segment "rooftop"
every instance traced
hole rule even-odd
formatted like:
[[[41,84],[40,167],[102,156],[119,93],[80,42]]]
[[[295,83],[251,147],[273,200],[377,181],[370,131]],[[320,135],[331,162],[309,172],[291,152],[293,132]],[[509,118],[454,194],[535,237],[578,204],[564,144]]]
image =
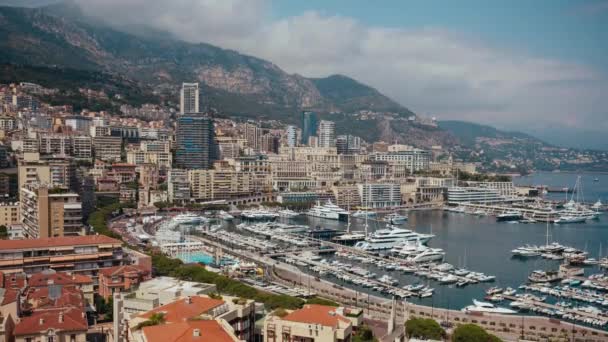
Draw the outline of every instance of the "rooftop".
[[[146,319],[151,317],[154,313],[164,313],[165,321],[168,323],[182,322],[187,320],[207,313],[213,309],[218,307],[226,303],[222,300],[199,296],[193,296],[184,299],[180,299],[147,312],[139,316]]]
[[[89,235],[87,236],[55,237],[51,238],[30,239],[18,240],[0,240],[0,251],[23,249],[45,248],[45,247],[50,249],[54,247],[67,246],[106,244],[123,244],[119,240],[102,235]]]
[[[28,285],[31,287],[45,287],[52,284],[59,285],[75,285],[92,284],[93,282],[92,278],[88,276],[84,275],[76,274],[70,274],[62,272],[47,271],[36,273],[31,276],[28,281]]]
[[[283,317],[282,320],[302,323],[311,324],[316,324],[337,328],[341,322],[346,323],[350,323],[349,320],[336,312],[337,307],[313,304],[307,304],[302,309],[296,310]]]
[[[20,322],[16,324],[14,331],[14,335],[18,336],[36,334],[43,332],[47,332],[49,328],[60,331],[86,331],[88,328],[85,312],[81,309],[71,307],[59,310],[52,310],[36,311],[30,316],[23,317]]]
[[[190,321],[142,328],[147,342],[163,342],[167,341],[186,342],[192,341],[203,342],[227,342],[238,341],[231,336],[216,320],[195,320]],[[198,334],[194,331],[198,329]]]

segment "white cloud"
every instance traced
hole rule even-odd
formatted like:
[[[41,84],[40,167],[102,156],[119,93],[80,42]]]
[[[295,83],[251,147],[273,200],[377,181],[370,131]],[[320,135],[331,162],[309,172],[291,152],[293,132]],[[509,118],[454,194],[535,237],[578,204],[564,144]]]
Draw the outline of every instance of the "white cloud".
[[[185,40],[196,42],[202,41],[237,50],[270,60],[289,72],[315,77],[338,73],[346,74],[374,87],[418,113],[446,118],[459,118],[513,127],[541,126],[548,122],[557,122],[576,127],[608,127],[608,121],[603,116],[608,105],[605,95],[608,88],[607,76],[586,66],[549,58],[530,57],[525,52],[502,50],[440,28],[400,29],[368,26],[352,18],[326,15],[313,11],[289,18],[271,19],[269,1],[258,0],[79,0],[88,14],[100,16],[116,24],[131,23],[166,30]]]

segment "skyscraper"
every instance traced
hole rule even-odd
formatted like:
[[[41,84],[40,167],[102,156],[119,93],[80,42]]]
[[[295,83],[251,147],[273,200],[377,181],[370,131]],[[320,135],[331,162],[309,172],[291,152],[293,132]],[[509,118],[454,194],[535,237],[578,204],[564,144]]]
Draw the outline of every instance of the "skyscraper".
[[[177,146],[176,155],[176,165],[179,168],[192,169],[206,169],[211,168],[215,157],[215,141],[213,120],[207,116],[199,113],[187,113],[177,118],[176,142]]]
[[[335,123],[331,121],[323,120],[319,123],[318,133],[319,141],[319,147],[324,147],[326,148],[331,147],[335,147]]]
[[[351,135],[339,135],[336,139],[336,146],[338,154],[356,154],[360,152],[361,146],[361,140],[359,137]]]
[[[254,124],[249,123],[245,124],[245,137],[247,141],[249,147],[255,150],[259,150],[260,149],[262,133],[263,133],[261,128]]]
[[[291,125],[289,125],[286,130],[287,138],[287,145],[290,147],[295,147],[297,143],[297,131],[295,126]]]
[[[182,86],[180,96],[180,114],[195,113],[199,112],[199,83],[183,83]]]
[[[310,137],[316,135],[317,131],[317,117],[315,113],[310,111],[302,111],[302,130],[301,141],[302,145],[307,145]]]

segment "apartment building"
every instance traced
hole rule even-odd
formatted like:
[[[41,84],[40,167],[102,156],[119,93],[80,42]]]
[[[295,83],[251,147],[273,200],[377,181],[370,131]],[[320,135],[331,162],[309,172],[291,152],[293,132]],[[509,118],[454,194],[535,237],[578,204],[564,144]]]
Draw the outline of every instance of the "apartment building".
[[[147,268],[136,265],[123,265],[106,268],[99,271],[99,295],[108,300],[115,293],[127,292],[142,282],[150,279],[151,274]]]
[[[268,316],[264,323],[264,342],[279,342],[302,341],[329,342],[346,342],[351,341],[354,326],[356,327],[360,324],[362,316],[362,310],[320,305],[306,305],[301,309],[288,312],[286,316],[281,317],[272,313]]]
[[[169,277],[157,277],[141,282],[132,292],[122,295],[123,299],[122,305],[124,312],[128,315],[137,315],[182,298],[190,296],[198,296],[216,292],[217,290],[215,285],[195,282],[184,281]]]
[[[41,159],[39,153],[34,152],[32,153],[24,153],[23,158],[19,160],[18,167],[18,188],[21,189],[27,184],[36,183],[44,183],[56,186],[61,186],[70,188],[75,176],[75,169],[69,158],[49,158]]]
[[[122,138],[117,136],[96,136],[93,140],[94,149],[96,158],[104,161],[113,162],[117,162],[121,160]]]
[[[401,189],[400,184],[392,183],[368,183],[366,184],[358,184],[359,193],[361,198],[361,205],[366,207],[377,208],[393,207],[401,205]]]
[[[169,202],[181,202],[190,200],[190,187],[188,174],[188,170],[172,169],[168,171],[168,198]]]
[[[404,171],[409,171],[409,173],[422,170],[428,170],[430,166],[431,153],[427,151],[413,148],[408,150],[404,149],[398,149],[384,153],[375,153],[370,156],[372,160],[379,161],[384,161],[392,165],[402,165]]]
[[[249,196],[254,195],[262,189],[255,188],[254,173],[239,172],[230,169],[226,170],[188,170],[188,180],[190,184],[191,194],[192,198],[198,200],[212,200],[227,199],[245,196]]]
[[[82,204],[78,194],[70,192],[63,188],[50,187],[47,185],[36,183],[31,184],[26,184],[20,191],[21,206],[20,211],[25,236],[32,239],[55,237],[85,235],[85,230],[82,221]]]
[[[89,235],[85,236],[60,237],[16,240],[0,240],[0,270],[7,274],[24,272],[30,275],[50,269],[89,276],[93,279],[94,285],[98,285],[97,279],[99,270],[120,265],[136,263],[143,266],[151,268],[149,264],[149,257],[129,251],[123,249],[121,241],[102,235]]]
[[[0,202],[0,226],[10,227],[10,225],[17,224],[20,222],[19,218],[20,208],[20,202]]]
[[[175,329],[174,324],[179,324],[200,317],[205,317],[208,321],[217,322],[232,339],[227,341],[251,341],[254,335],[255,311],[254,301],[235,297],[223,296],[223,299],[216,299],[205,296],[187,296],[133,317],[129,322],[133,339],[137,341],[145,341],[138,330],[133,328],[138,324],[148,319],[153,315],[162,312],[164,315],[164,322],[163,326],[167,332]],[[201,336],[204,336],[205,331],[201,331]],[[143,334],[147,337],[145,328]],[[222,341],[223,339],[208,341]]]

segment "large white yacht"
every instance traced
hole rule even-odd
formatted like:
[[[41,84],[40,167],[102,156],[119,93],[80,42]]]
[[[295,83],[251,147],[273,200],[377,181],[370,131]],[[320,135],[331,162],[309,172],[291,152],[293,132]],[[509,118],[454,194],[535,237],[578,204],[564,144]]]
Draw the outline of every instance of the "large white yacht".
[[[366,250],[382,250],[391,249],[394,247],[407,241],[420,241],[420,243],[425,243],[435,236],[431,234],[423,234],[410,231],[412,230],[397,228],[393,228],[391,229],[385,229],[379,230],[370,235],[365,241],[361,241],[355,244],[355,248]]]
[[[445,252],[441,249],[434,248],[430,248],[414,256],[411,256],[405,260],[417,263],[424,263],[436,261],[442,261],[445,256]]]
[[[202,222],[202,221],[206,219],[202,217],[192,213],[185,213],[177,215],[171,219],[175,222],[179,224],[198,224]]]
[[[324,205],[317,204],[307,212],[308,217],[309,216],[323,218],[325,219],[340,220],[344,221],[348,219],[349,212],[345,210],[334,204],[330,200]]]
[[[489,313],[504,314],[515,314],[516,311],[509,309],[500,307],[496,307],[495,305],[490,303],[473,300],[473,305],[470,305],[462,309],[463,312]]]

